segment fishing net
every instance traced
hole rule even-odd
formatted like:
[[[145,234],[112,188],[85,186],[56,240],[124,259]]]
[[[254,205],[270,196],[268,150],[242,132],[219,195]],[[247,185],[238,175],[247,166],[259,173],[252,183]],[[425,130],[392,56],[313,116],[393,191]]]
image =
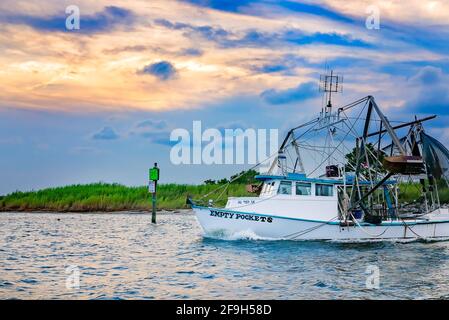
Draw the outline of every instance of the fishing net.
[[[440,180],[444,180],[447,186],[449,186],[449,150],[439,141],[423,132],[421,132],[422,151],[423,157],[427,167],[428,174],[431,174],[435,179]]]

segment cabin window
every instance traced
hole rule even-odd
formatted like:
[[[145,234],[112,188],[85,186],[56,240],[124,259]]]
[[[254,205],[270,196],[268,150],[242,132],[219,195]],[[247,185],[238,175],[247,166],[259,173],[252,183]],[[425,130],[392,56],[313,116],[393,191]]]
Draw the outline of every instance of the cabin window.
[[[276,183],[272,182],[265,182],[263,186],[263,188],[261,194],[271,194],[273,192],[274,184]]]
[[[333,196],[333,185],[316,184],[315,188],[316,190],[316,196],[329,196],[329,197]]]
[[[278,193],[278,194],[287,195],[291,195],[292,193],[292,182],[290,181],[281,181],[279,186]]]
[[[267,184],[265,184],[264,189],[265,187],[264,192],[264,193],[268,194],[270,192],[271,186],[269,183]]]
[[[296,185],[296,195],[300,195],[307,196],[311,195],[311,184],[309,183],[303,183],[297,182]]]

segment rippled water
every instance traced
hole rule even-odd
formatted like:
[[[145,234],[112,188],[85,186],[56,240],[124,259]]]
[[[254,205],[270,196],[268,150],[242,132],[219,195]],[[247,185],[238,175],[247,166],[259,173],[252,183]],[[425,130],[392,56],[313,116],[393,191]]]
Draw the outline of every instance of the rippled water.
[[[156,227],[150,223],[151,216],[146,214],[53,214],[31,213],[0,213],[0,299],[40,299],[44,298],[57,299],[199,299],[203,298],[242,299],[398,299],[449,298],[449,242],[414,243],[394,243],[390,242],[350,244],[344,243],[244,240],[204,239],[192,213],[169,213],[159,215]],[[380,271],[380,289],[366,289],[367,266],[377,266]],[[80,288],[66,288],[67,266],[78,266],[80,273]]]

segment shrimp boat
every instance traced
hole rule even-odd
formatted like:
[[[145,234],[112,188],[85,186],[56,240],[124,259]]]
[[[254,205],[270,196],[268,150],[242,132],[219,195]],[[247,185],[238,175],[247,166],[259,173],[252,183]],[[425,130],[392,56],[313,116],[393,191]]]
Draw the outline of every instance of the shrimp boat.
[[[338,108],[332,106],[332,93],[340,92],[341,78],[331,73],[323,76],[320,87],[326,102],[317,118],[289,130],[277,153],[268,159],[271,163],[270,170],[255,176],[259,183],[250,189],[258,192],[258,196],[238,197],[229,197],[224,207],[215,206],[211,199],[188,200],[206,237],[255,237],[269,239],[300,240],[374,241],[404,239],[410,240],[423,239],[438,240],[449,239],[449,210],[440,204],[440,193],[449,187],[449,152],[443,144],[425,132],[423,124],[437,117],[415,118],[409,122],[390,121],[371,95]],[[407,199],[404,194],[414,195],[412,199]]]

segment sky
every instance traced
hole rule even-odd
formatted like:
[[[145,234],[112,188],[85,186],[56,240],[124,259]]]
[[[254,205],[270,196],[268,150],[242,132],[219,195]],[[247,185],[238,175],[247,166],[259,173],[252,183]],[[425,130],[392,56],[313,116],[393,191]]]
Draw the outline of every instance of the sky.
[[[193,121],[202,121],[203,128],[249,128],[278,129],[281,137],[290,128],[314,117],[321,110],[322,98],[318,90],[319,76],[327,66],[344,77],[343,91],[333,102],[342,105],[369,95],[373,95],[390,119],[410,119],[417,115],[437,114],[438,118],[427,128],[432,134],[449,146],[449,1],[339,0],[155,0],[149,1],[1,0],[0,6],[0,194],[71,184],[97,182],[112,182],[130,185],[146,185],[148,177],[147,169],[157,162],[161,168],[161,183],[201,183],[205,179],[227,177],[249,166],[229,165],[174,165],[170,160],[170,133],[177,128],[192,130]],[[67,30],[66,21],[73,11],[65,9],[73,5],[80,9],[80,29]],[[375,10],[379,13],[379,29],[367,28],[366,22]]]

